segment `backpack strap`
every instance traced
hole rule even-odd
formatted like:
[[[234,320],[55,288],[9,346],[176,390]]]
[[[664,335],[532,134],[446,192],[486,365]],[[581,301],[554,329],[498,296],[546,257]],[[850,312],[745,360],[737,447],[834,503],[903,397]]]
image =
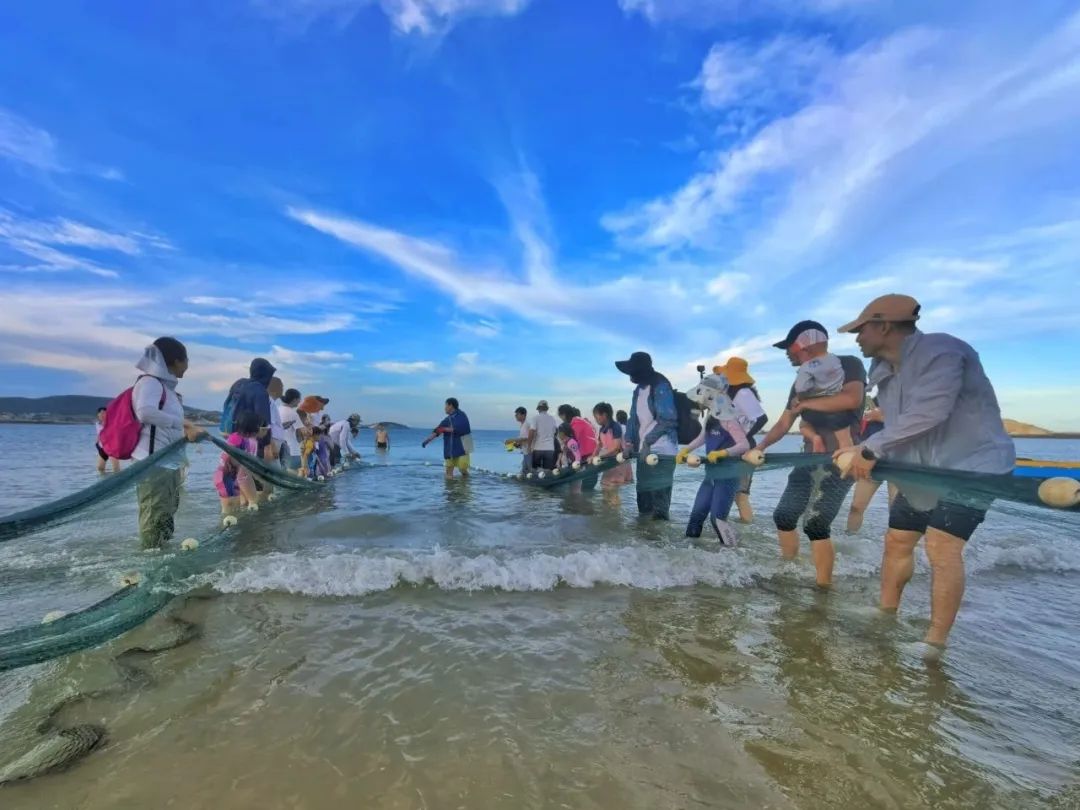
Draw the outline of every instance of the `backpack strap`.
[[[149,454],[152,455],[155,451],[156,429],[156,425],[151,425],[149,448]],[[166,388],[163,382],[162,384],[162,393],[159,402],[159,411],[162,410],[166,399]],[[139,379],[143,376],[152,376],[150,375],[141,375]]]

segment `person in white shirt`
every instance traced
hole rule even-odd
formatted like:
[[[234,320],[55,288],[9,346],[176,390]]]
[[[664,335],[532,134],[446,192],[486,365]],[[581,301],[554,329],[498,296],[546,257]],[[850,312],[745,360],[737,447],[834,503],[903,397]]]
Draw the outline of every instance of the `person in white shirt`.
[[[302,444],[306,434],[302,416],[297,408],[301,400],[301,393],[295,389],[289,389],[284,392],[276,408],[283,435],[282,444],[279,450],[279,459],[284,468],[294,471],[299,470]]]
[[[530,447],[530,433],[533,429],[533,422],[528,417],[527,409],[520,405],[515,411],[515,418],[519,425],[519,437],[513,441],[513,445],[518,448],[522,456],[522,474],[528,474],[532,469],[532,451]]]
[[[344,420],[339,421],[331,425],[328,435],[331,442],[337,448],[340,460],[356,460],[360,458],[360,454],[356,449],[353,443],[353,430],[358,429],[361,421],[360,415],[354,413]]]
[[[537,413],[529,422],[528,446],[531,453],[531,464],[534,469],[545,470],[554,470],[557,461],[556,438],[557,424],[556,419],[548,413],[549,407],[546,400],[541,400],[537,406]]]
[[[131,455],[134,460],[142,460],[184,438],[195,442],[202,433],[185,419],[182,401],[175,388],[188,369],[187,347],[172,337],[161,337],[145,349],[143,357],[135,364],[140,374],[132,389],[132,406],[134,414],[142,426],[138,443]],[[178,455],[165,460],[146,472],[137,485],[140,537],[144,549],[160,548],[174,533],[174,517],[179,505],[184,456]]]
[[[730,357],[722,366],[713,367],[714,373],[724,375],[728,381],[728,394],[734,405],[737,415],[737,420],[747,436],[751,449],[756,446],[755,436],[769,421],[760,401],[760,397],[755,386],[755,379],[749,374],[747,361],[739,357]],[[752,472],[740,477],[735,500],[741,522],[750,524],[753,520],[753,511],[750,499],[750,491],[752,483]]]

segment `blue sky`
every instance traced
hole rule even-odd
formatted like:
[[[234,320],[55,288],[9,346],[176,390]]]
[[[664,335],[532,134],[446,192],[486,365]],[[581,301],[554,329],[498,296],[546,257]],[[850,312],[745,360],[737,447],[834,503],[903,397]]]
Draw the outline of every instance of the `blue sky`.
[[[924,330],[957,333],[979,349],[1009,417],[1080,431],[1080,314],[1080,14],[1064,2],[929,3],[870,0],[227,0],[153,3],[10,0],[0,8],[0,376],[3,394],[115,393],[132,379],[132,364],[149,338],[172,333],[190,345],[191,369],[181,388],[190,404],[215,407],[254,355],[270,357],[288,385],[330,396],[332,410],[427,425],[452,393],[480,426],[506,427],[514,405],[569,401],[586,410],[600,398],[627,406],[630,388],[611,363],[641,348],[679,385],[697,378],[693,368],[737,353],[749,359],[771,413],[777,414],[793,372],[771,343],[802,317],[838,326],[879,292],[909,292],[924,304]]]

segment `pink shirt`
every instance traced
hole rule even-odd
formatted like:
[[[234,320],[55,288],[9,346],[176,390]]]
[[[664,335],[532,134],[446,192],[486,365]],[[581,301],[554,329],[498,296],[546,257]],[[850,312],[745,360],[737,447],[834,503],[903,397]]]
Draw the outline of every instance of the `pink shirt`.
[[[571,426],[581,454],[581,458],[587,458],[593,455],[597,449],[597,439],[593,427],[588,421],[581,417],[574,417],[571,421]]]

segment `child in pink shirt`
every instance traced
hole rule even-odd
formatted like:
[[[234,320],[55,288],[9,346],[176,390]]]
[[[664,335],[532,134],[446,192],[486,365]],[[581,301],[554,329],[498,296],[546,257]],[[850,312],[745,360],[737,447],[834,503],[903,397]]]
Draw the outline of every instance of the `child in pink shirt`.
[[[214,475],[214,483],[221,500],[222,512],[227,513],[239,506],[249,505],[257,502],[257,492],[254,481],[249,471],[235,462],[229,455],[222,452],[220,463]],[[238,415],[233,432],[227,439],[227,443],[255,457],[258,457],[258,436],[261,426],[259,416],[252,412],[246,411]]]

